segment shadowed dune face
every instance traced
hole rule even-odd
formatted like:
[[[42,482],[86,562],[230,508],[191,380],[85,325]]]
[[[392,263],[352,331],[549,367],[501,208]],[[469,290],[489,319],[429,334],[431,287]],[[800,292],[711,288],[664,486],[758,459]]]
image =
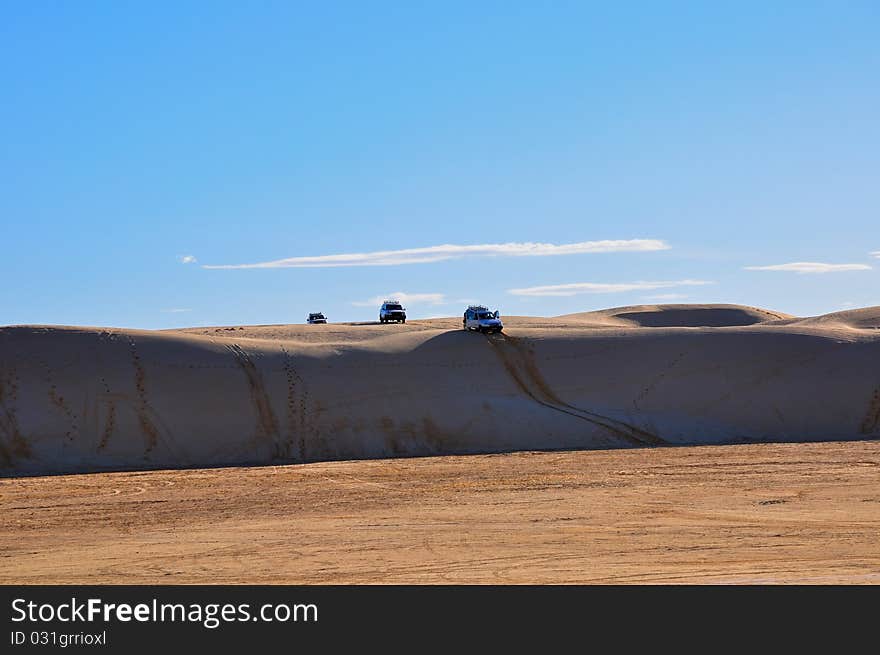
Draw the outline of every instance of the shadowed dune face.
[[[745,442],[880,438],[880,332],[842,325],[840,321],[793,320],[772,312],[729,306],[675,307],[654,312],[636,307],[550,319],[506,318],[506,334],[486,336],[455,329],[455,318],[394,325],[264,326],[156,332],[89,328],[10,327],[0,329],[0,470],[6,475],[104,470],[263,464],[400,456]],[[668,322],[703,321],[702,308],[712,320],[738,321],[758,311],[767,320],[739,326],[669,328]],[[647,329],[614,323],[637,321],[658,325]]]
[[[615,308],[593,312],[565,315],[557,318],[564,320],[577,320],[596,323],[607,322],[609,326],[616,325],[623,327],[728,327],[753,325],[794,318],[789,315],[757,308],[734,305],[710,305],[679,304],[675,305],[641,305]]]
[[[641,327],[712,327],[752,325],[763,322],[761,318],[739,310],[711,309],[701,310],[677,310],[625,312],[615,315],[620,319],[630,321]]]

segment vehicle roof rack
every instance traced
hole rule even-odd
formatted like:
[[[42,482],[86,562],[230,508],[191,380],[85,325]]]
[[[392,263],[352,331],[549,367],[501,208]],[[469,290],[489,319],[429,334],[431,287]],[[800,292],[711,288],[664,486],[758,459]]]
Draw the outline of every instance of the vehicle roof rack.
[[[488,307],[487,307],[483,305],[469,305],[467,309],[470,310],[487,310],[488,312]]]

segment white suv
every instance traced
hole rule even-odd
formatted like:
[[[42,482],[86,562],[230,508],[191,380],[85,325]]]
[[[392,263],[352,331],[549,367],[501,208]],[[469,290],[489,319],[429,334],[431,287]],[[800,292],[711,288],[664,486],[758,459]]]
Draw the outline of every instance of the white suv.
[[[466,330],[475,330],[486,333],[501,332],[503,328],[502,320],[501,322],[498,311],[492,312],[486,307],[481,305],[473,305],[468,307],[463,316],[463,328]]]
[[[386,300],[382,305],[379,312],[379,319],[381,323],[392,322],[397,322],[406,323],[406,316],[405,309],[398,300]]]

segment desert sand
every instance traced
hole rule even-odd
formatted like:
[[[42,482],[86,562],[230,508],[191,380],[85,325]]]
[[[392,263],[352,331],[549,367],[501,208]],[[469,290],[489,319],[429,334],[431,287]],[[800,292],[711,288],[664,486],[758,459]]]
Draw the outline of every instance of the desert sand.
[[[804,319],[755,308],[725,305],[633,306],[552,318],[506,317],[504,334],[488,336],[461,331],[459,318],[411,321],[403,325],[350,324],[225,327],[156,331],[77,327],[17,326],[0,328],[0,473],[10,476],[120,470],[294,463],[390,457],[672,445],[873,439],[880,436],[880,307]]]
[[[279,466],[70,475],[0,480],[0,579],[8,583],[339,583],[725,583],[880,584],[880,441],[854,442],[687,447],[368,460]]]
[[[8,583],[874,583],[880,582],[880,307],[804,319],[746,306],[632,306],[553,318],[505,317],[505,335],[464,333],[457,318],[414,321],[401,325],[360,324],[233,326],[157,331],[47,326],[0,327],[0,579]]]

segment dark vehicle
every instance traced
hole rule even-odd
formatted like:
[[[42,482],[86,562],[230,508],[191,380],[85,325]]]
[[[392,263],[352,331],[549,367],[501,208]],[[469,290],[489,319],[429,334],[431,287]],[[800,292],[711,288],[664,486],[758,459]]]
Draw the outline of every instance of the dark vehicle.
[[[308,315],[307,324],[327,324],[327,319],[323,313],[317,312],[319,313],[311,313]]]

